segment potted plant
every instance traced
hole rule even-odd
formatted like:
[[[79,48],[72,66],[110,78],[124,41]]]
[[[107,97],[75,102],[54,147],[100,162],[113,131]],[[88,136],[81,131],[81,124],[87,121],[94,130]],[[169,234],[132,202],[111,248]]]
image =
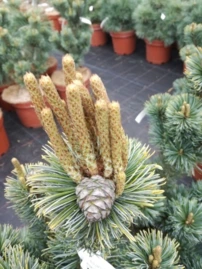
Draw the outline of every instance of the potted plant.
[[[29,264],[35,269],[62,268],[74,269],[99,267],[120,269],[131,268],[149,268],[182,269],[186,268],[196,269],[201,268],[202,262],[201,256],[197,248],[202,239],[202,207],[201,203],[202,189],[200,182],[194,183],[190,186],[177,186],[173,189],[158,173],[162,168],[150,161],[151,154],[148,146],[143,146],[135,139],[126,138],[121,123],[120,107],[118,103],[110,101],[100,78],[95,74],[91,79],[92,93],[83,90],[83,84],[75,81],[67,86],[68,103],[66,105],[60,98],[49,77],[44,76],[40,79],[38,87],[33,87],[33,83],[37,79],[30,73],[24,76],[26,87],[31,91],[38,92],[38,99],[34,99],[37,107],[43,98],[39,89],[39,85],[43,88],[51,108],[44,107],[38,110],[43,126],[49,137],[51,144],[44,146],[43,163],[29,164],[22,165],[16,158],[12,159],[14,169],[11,176],[7,177],[5,185],[5,197],[11,202],[14,209],[22,221],[27,223],[27,227],[17,230],[7,226],[0,226],[1,250],[0,265],[4,268],[15,268]],[[56,125],[54,114],[61,126]],[[59,132],[60,126],[64,133]],[[93,124],[89,126],[91,120]],[[99,87],[94,88],[95,84]]]
[[[41,3],[40,5],[38,0],[26,1],[22,3],[18,0],[12,0],[14,1],[9,1],[6,5],[9,10],[10,13],[8,18],[10,22],[10,26],[8,30],[12,36],[16,36],[16,32],[22,27],[24,27],[30,23],[31,24],[30,29],[34,29],[34,26],[39,31],[43,38],[42,39],[40,43],[40,47],[41,45],[44,51],[43,43],[44,43],[44,38],[45,38],[49,40],[52,34],[52,31],[50,30],[50,26],[47,18],[46,9],[48,13],[48,11],[53,9],[52,7],[48,8],[50,6],[46,3]],[[49,56],[46,63],[47,67],[45,68],[47,68],[45,72],[46,74],[51,75],[57,68],[58,63],[56,58],[52,56]],[[31,13],[33,9],[35,14],[39,19],[39,15],[41,18],[41,22],[42,22],[40,30],[38,29],[39,25],[34,25],[34,22],[29,21],[29,17]],[[53,44],[48,44],[48,41],[47,44],[47,53],[50,53],[53,48]],[[31,41],[26,41],[28,45],[28,46],[33,47],[37,45],[35,44],[31,44]],[[24,9],[22,8],[23,6],[24,4]],[[33,43],[35,42],[34,40]]]
[[[7,54],[13,53],[12,52],[11,46],[8,47],[8,45],[6,42],[7,37],[6,36],[7,31],[6,28],[8,27],[9,23],[8,14],[9,16],[9,11],[5,4],[1,3],[0,6],[0,39],[4,40],[2,41],[4,42],[0,42],[0,105],[3,109],[8,111],[13,110],[13,107],[9,104],[8,103],[3,101],[1,95],[4,89],[8,87],[11,83],[11,81],[9,77],[3,69],[3,63],[7,61]]]
[[[135,33],[133,29],[132,15],[133,11],[137,6],[139,2],[138,0],[128,0],[124,1],[120,0],[109,0],[103,11],[106,17],[106,20],[103,27],[108,32],[109,32],[112,38],[113,46],[115,53],[119,54],[120,55],[126,55],[130,54],[134,52],[136,47],[136,38]]]
[[[46,2],[42,1],[33,0],[31,1],[23,1],[23,2],[20,6],[20,10],[22,11],[26,11],[33,7],[33,6],[37,6],[47,17],[50,21],[52,25],[52,29],[58,31],[62,30],[61,29],[60,17],[60,13],[57,11],[51,6]]]
[[[28,71],[32,71],[38,77],[47,72],[47,63],[50,51],[52,51],[53,47],[49,40],[52,33],[49,22],[43,16],[35,6],[30,10],[22,12],[16,2],[12,1],[10,9],[10,14],[11,24],[9,28],[10,32],[6,29],[6,40],[1,37],[1,42],[5,41],[5,47],[12,47],[12,53],[6,54],[7,59],[3,63],[3,69],[5,73],[9,74],[9,76],[15,84],[5,89],[2,94],[3,100],[11,104],[15,109],[19,117],[22,124],[27,127],[40,127],[41,124],[37,117],[28,92],[25,87],[21,76]]]
[[[53,35],[52,40],[56,45],[57,48],[65,54],[70,53],[75,60],[76,68],[83,76],[83,80],[86,86],[88,87],[91,74],[90,70],[87,67],[83,66],[83,59],[85,54],[89,51],[90,47],[91,34],[92,34],[89,20],[87,20],[88,8],[87,1],[67,1],[53,0],[52,3],[55,9],[59,11],[61,15],[68,23],[62,25],[62,29],[60,33],[55,32]],[[62,70],[56,70],[52,75],[52,79],[58,90],[60,94],[60,96],[66,100],[65,93],[66,84],[65,83],[65,78],[64,74]]]
[[[186,33],[184,31],[185,27],[193,23],[200,24],[201,22],[201,14],[202,10],[201,1],[199,0],[192,1],[188,1],[184,0],[184,1],[181,0],[181,7],[182,5],[181,11],[177,20],[176,29],[176,34],[177,38],[176,40],[178,44],[179,49],[180,48],[184,47],[187,43],[186,36],[185,38]]]
[[[9,142],[8,137],[5,130],[4,125],[3,118],[3,114],[1,108],[0,109],[0,142],[1,140],[0,145],[0,156],[4,154],[8,151],[9,147]]]
[[[171,45],[175,40],[175,15],[174,2],[169,0],[169,4],[163,0],[142,0],[138,6],[134,11],[133,15],[134,21],[134,27],[136,31],[137,36],[144,39],[146,44],[146,58],[148,62],[155,64],[160,64],[165,63],[169,61],[171,56]]]
[[[184,42],[185,46],[180,49],[180,56],[182,60],[184,63],[184,71],[186,71],[185,61],[187,57],[188,57],[198,52],[200,46],[201,48],[202,46],[202,24],[191,23],[191,24],[186,26],[184,29]]]
[[[89,10],[88,16],[92,23],[92,27],[93,31],[91,41],[91,46],[101,46],[106,44],[107,42],[107,36],[106,32],[104,32],[100,25],[103,19],[103,8],[104,4],[105,4],[103,0],[97,0],[99,1],[94,0],[90,0],[89,2],[88,0]]]

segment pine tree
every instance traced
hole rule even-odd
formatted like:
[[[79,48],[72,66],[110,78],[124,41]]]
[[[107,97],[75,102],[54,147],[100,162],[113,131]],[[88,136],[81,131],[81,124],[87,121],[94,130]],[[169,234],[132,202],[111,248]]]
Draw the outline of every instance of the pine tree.
[[[190,1],[178,0],[180,6],[181,4],[180,12],[179,10],[176,26],[177,41],[179,48],[182,48],[186,43],[185,33],[184,30],[186,26],[192,24],[193,22],[198,24],[201,23],[201,14],[202,10],[201,1],[199,0]]]
[[[80,80],[75,79],[76,70],[73,59],[69,54],[63,58],[64,73],[66,77],[68,104],[61,100],[49,76],[42,76],[38,83],[35,76],[31,73],[27,73],[24,77],[24,82],[29,92],[38,115],[50,140],[43,148],[43,162],[23,165],[16,159],[11,159],[14,166],[13,176],[7,178],[5,193],[7,199],[12,202],[13,207],[22,220],[27,222],[27,227],[17,231],[10,227],[0,229],[0,264],[2,268],[55,269],[80,269],[80,259],[77,250],[84,249],[94,254],[99,251],[100,255],[117,269],[147,268],[154,269],[160,268],[165,269],[171,268],[176,269],[199,269],[201,264],[199,246],[202,236],[201,220],[202,216],[201,202],[202,186],[201,182],[194,183],[188,188],[182,185],[173,190],[159,173],[162,168],[158,165],[150,161],[151,154],[149,147],[143,146],[137,140],[128,138],[125,134],[121,124],[120,107],[118,103],[110,101],[105,88],[101,80],[96,74],[91,77],[91,95]],[[147,104],[147,109],[150,113],[156,128],[163,132],[168,128],[167,134],[159,135],[156,141],[163,148],[164,142],[168,143],[172,133],[177,129],[175,135],[176,139],[180,139],[180,135],[187,137],[193,133],[199,132],[201,118],[197,116],[201,106],[200,99],[190,94],[186,94],[179,96],[172,96],[167,94],[154,96]],[[190,165],[187,160],[192,158],[191,154],[183,155],[183,151],[180,157],[175,156],[175,166],[171,163],[172,167],[181,170],[180,162],[189,170]],[[50,107],[41,107],[42,98],[40,87],[44,92]],[[200,142],[196,136],[190,141],[192,148]],[[63,132],[59,132],[56,120]]]
[[[132,15],[133,11],[137,6],[139,2],[139,0],[128,0],[124,1],[118,0],[117,1],[113,0],[109,0],[107,4],[103,6],[103,13],[105,17],[107,19],[104,25],[104,29],[109,32],[117,32],[124,31],[133,30],[133,24]]]
[[[89,51],[90,47],[91,34],[92,34],[90,25],[83,21],[82,22],[82,18],[87,18],[89,13],[88,8],[89,8],[87,0],[79,0],[75,1],[69,0],[51,0],[52,5],[59,11],[61,15],[65,20],[63,23],[61,33],[55,33],[51,40],[55,42],[58,49],[66,54],[66,53],[70,53],[74,59],[77,66],[81,66],[83,63],[85,54]]]
[[[1,37],[2,46],[7,47],[6,59],[2,62],[4,72],[8,74],[13,81],[17,84],[23,86],[23,80],[22,78],[25,72],[31,71],[38,77],[46,71],[47,67],[47,62],[50,51],[54,48],[50,42],[51,32],[50,24],[43,15],[42,15],[37,7],[33,6],[31,10],[23,11],[20,10],[20,2],[17,0],[12,1],[8,1],[7,7],[9,11],[8,16],[9,23],[9,27],[3,31],[7,33]]]
[[[175,22],[177,18],[178,14],[179,7],[176,0],[167,2],[163,0],[143,0],[138,3],[139,4],[133,11],[134,28],[138,37],[145,39],[151,42],[155,40],[159,40],[164,42],[166,46],[168,46],[175,42],[176,32]]]
[[[67,85],[68,107],[68,114],[67,106],[59,97],[52,82],[49,77],[43,76],[39,82],[46,96],[51,108],[40,109],[40,100],[33,98],[34,104],[50,140],[50,144],[44,147],[44,163],[33,164],[22,166],[15,158],[13,162],[15,169],[13,176],[7,179],[6,188],[6,196],[13,204],[14,208],[22,220],[27,220],[29,229],[34,235],[36,230],[41,231],[39,245],[43,248],[44,244],[49,246],[45,256],[52,257],[51,263],[60,268],[77,268],[79,260],[75,249],[85,248],[91,251],[101,251],[106,258],[110,257],[110,250],[123,234],[129,241],[133,241],[135,237],[131,234],[130,227],[134,218],[144,219],[148,217],[144,213],[146,208],[150,208],[164,198],[161,186],[165,181],[154,172],[158,166],[147,161],[150,157],[149,149],[133,139],[128,139],[125,135],[121,125],[119,104],[115,102],[110,102],[103,84],[101,80],[96,74],[91,77],[91,85],[94,95],[93,99],[81,82],[75,80]],[[39,90],[36,86],[36,78],[29,73],[24,76],[25,84],[31,96],[38,96],[34,93]],[[64,136],[59,134],[53,118],[53,112],[64,131]],[[30,252],[35,253],[35,257],[41,259],[33,243]],[[62,61],[69,63],[72,58],[67,54]],[[73,259],[62,258],[64,252],[70,255]],[[68,71],[75,67],[70,64]],[[68,78],[71,73],[64,71]],[[59,243],[63,236],[63,240]]]
[[[88,11],[88,16],[92,23],[101,23],[104,18],[104,13],[103,11],[105,3],[103,0],[88,0],[88,7],[89,13]]]
[[[9,81],[9,79],[7,73],[4,71],[3,66],[3,62],[4,64],[7,60],[7,55],[8,55],[13,52],[11,52],[12,48],[12,44],[8,43],[8,33],[7,29],[9,25],[9,18],[8,20],[9,11],[5,4],[4,3],[0,3],[0,41],[1,39],[0,46],[0,85],[5,83]],[[10,44],[9,46],[7,45]]]
[[[194,95],[185,93],[185,94],[171,96],[168,94],[158,94],[151,97],[150,101],[146,102],[146,109],[150,122],[150,126],[151,142],[159,148],[164,165],[163,166],[168,173],[168,176],[173,170],[176,173],[191,175],[196,164],[200,162],[202,157],[201,150],[201,138],[200,134],[202,126],[201,117],[202,108],[200,99]],[[169,167],[166,169],[166,164]]]

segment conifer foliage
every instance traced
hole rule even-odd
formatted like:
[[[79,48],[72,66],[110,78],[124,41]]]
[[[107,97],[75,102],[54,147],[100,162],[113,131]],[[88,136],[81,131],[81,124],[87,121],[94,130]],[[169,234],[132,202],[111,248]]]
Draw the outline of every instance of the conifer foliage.
[[[10,78],[18,85],[23,85],[23,80],[22,78],[25,72],[31,71],[38,77],[42,74],[47,70],[47,62],[50,52],[53,48],[50,38],[52,34],[50,23],[37,7],[38,6],[31,6],[32,8],[28,10],[21,10],[20,7],[21,1],[16,0],[12,1],[9,1],[4,5],[4,9],[8,10],[7,15],[8,23],[2,27],[5,28],[0,28],[1,32],[0,38],[2,51],[0,54],[4,56],[1,62],[4,73],[8,74]],[[3,13],[5,18],[6,14],[5,11]]]
[[[0,46],[0,85],[4,83],[8,82],[9,79],[7,73],[4,71],[3,66],[7,59],[7,54],[11,53],[11,46],[8,46],[8,32],[7,28],[9,25],[9,21],[8,16],[9,11],[5,4],[1,3],[0,4],[0,41],[1,39]]]
[[[105,258],[113,261],[111,250],[123,236],[130,242],[135,240],[131,230],[131,226],[135,218],[146,220],[145,209],[152,207],[164,198],[161,186],[166,181],[154,172],[159,168],[156,164],[149,164],[147,160],[151,155],[148,147],[143,146],[134,139],[127,138],[121,125],[120,107],[118,103],[109,100],[106,90],[100,78],[96,75],[91,76],[91,85],[93,98],[81,82],[75,79],[76,70],[73,58],[67,54],[63,59],[64,72],[66,76],[67,87],[68,105],[61,100],[50,78],[46,76],[41,77],[39,84],[33,74],[27,73],[24,77],[25,84],[30,93],[37,112],[50,139],[50,143],[44,147],[44,163],[22,165],[14,158],[13,163],[15,168],[13,176],[7,179],[6,188],[6,198],[13,202],[13,207],[22,220],[28,219],[28,233],[35,233],[40,249],[46,248],[45,254],[41,256],[42,251],[37,251],[32,237],[27,235],[30,240],[29,246],[24,242],[23,248],[40,260],[40,266],[45,266],[42,261],[48,261],[53,268],[78,268],[79,260],[77,250],[81,248],[96,252],[101,251]],[[43,90],[51,108],[47,108],[43,103],[43,99],[39,90],[39,85]],[[54,114],[64,133],[60,134],[54,119]],[[21,252],[21,247],[8,250],[11,256],[17,251]],[[8,262],[3,256],[3,262]],[[36,231],[42,232],[37,235]]]
[[[92,32],[89,23],[85,21],[88,18],[89,10],[88,0],[75,0],[77,1],[69,0],[51,0],[52,5],[59,11],[64,20],[62,25],[62,29],[60,33],[54,33],[52,40],[56,45],[59,50],[65,53],[70,53],[74,59],[77,66],[82,65],[84,58],[85,54],[89,51]]]

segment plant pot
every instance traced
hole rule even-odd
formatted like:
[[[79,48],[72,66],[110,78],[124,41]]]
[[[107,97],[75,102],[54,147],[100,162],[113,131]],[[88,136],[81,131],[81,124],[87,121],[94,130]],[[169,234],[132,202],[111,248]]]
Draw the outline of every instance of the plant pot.
[[[171,57],[171,46],[165,47],[164,42],[163,42],[159,40],[155,40],[151,42],[150,42],[147,40],[145,40],[146,44],[146,60],[150,63],[159,65],[165,63],[169,61]]]
[[[95,47],[100,46],[102,46],[106,44],[107,42],[107,35],[102,29],[100,26],[100,24],[92,24],[93,33],[92,34],[91,42],[91,46]]]
[[[9,142],[8,137],[5,130],[3,122],[3,117],[4,116],[0,115],[0,156],[4,154],[8,151],[10,145]]]
[[[194,171],[192,175],[195,180],[202,180],[202,164],[197,164],[197,165],[194,169]]]
[[[21,87],[18,85],[12,85],[4,90],[2,96],[3,100],[6,101],[11,104],[14,108],[22,124],[26,127],[36,128],[41,127],[41,124],[39,119],[38,118],[33,105],[31,101],[29,93],[26,89]]]
[[[55,30],[59,32],[61,31],[61,24],[59,18],[60,20],[60,14],[56,11],[48,13],[46,13],[46,14],[48,18],[52,23],[52,27],[54,31]]]
[[[3,90],[9,87],[11,85],[7,84],[3,84],[5,85],[0,85],[0,106],[3,110],[8,111],[13,111],[14,109],[12,105],[12,104],[7,103],[7,102],[2,99],[2,94]]]
[[[115,52],[116,53],[120,55],[127,55],[131,54],[135,51],[136,47],[136,39],[135,32],[133,31],[126,31],[122,32],[111,32],[110,35],[111,35],[113,44],[113,48]]]
[[[51,57],[48,58],[47,64],[48,68],[46,72],[44,73],[46,74],[50,76],[51,76],[56,69],[57,69],[58,63],[57,59],[56,58],[51,56]]]
[[[66,89],[65,78],[64,74],[62,70],[57,70],[52,74],[51,78],[53,82],[56,87],[61,98],[62,99],[66,102]],[[85,67],[81,67],[77,69],[83,76],[83,83],[88,89],[90,86],[90,78],[92,74],[89,68]]]
[[[32,102],[28,102],[24,103],[14,104],[13,105],[18,116],[23,126],[30,128],[38,128],[42,126],[42,125],[36,113],[33,105]]]

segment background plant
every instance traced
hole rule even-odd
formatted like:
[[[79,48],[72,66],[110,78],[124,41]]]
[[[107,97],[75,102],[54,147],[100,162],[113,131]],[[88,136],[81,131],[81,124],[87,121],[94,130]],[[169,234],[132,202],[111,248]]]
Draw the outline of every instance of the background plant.
[[[176,29],[177,41],[179,48],[182,48],[186,43],[186,39],[184,34],[184,30],[187,25],[189,25],[194,22],[195,23],[201,23],[201,14],[202,10],[201,1],[199,0],[191,0],[187,1],[180,1],[181,7],[181,11],[178,15],[180,16],[176,25]]]
[[[128,0],[124,1],[118,0],[109,0],[107,4],[103,6],[103,12],[107,20],[104,25],[104,29],[109,32],[113,32],[128,31],[133,29],[132,14],[133,10],[135,9],[140,1],[138,0]]]
[[[174,1],[165,2],[164,0],[142,0],[139,4],[134,10],[133,14],[134,24],[134,28],[138,37],[149,40],[147,41],[159,40],[163,41],[167,45],[171,45],[175,40],[175,23],[176,17],[179,7]]]
[[[9,78],[8,73],[5,72],[3,68],[3,64],[7,61],[8,57],[9,54],[12,53],[12,48],[13,44],[10,43],[8,39],[8,32],[7,28],[9,27],[9,11],[5,4],[4,3],[0,3],[0,41],[1,39],[0,46],[0,85],[9,81]]]
[[[89,13],[88,11],[88,16],[92,23],[101,23],[104,18],[103,9],[103,8],[105,4],[106,3],[102,0],[97,0],[99,1],[93,0],[89,0],[88,3],[88,7]]]
[[[90,47],[90,42],[92,33],[90,25],[85,23],[81,21],[81,17],[88,18],[89,11],[88,10],[89,6],[87,0],[79,0],[75,1],[69,0],[68,1],[64,0],[60,1],[61,0],[52,0],[51,2],[55,9],[59,11],[61,16],[67,21],[63,23],[61,32],[59,33],[55,32],[52,38],[52,40],[56,45],[57,48],[64,53],[70,53],[74,59],[77,66],[79,66],[83,64],[85,54],[89,51]]]
[[[22,75],[26,72],[31,71],[38,77],[42,74],[47,70],[47,61],[53,46],[49,40],[52,32],[50,24],[42,14],[39,9],[34,7],[30,10],[25,11],[21,11],[19,7],[20,6],[19,1],[10,1],[7,6],[9,10],[9,18],[10,24],[8,30],[7,29],[6,41],[4,40],[3,44],[8,45],[11,53],[7,54],[7,60],[3,64],[3,68],[6,73],[9,74],[13,81],[19,85],[23,85]]]
[[[146,102],[146,108],[150,123],[151,142],[160,149],[160,155],[165,165],[164,169],[168,164],[168,173],[173,170],[177,173],[186,174],[192,174],[192,172],[197,163],[201,161],[202,156],[201,151],[201,138],[199,134],[201,132],[202,124],[202,117],[201,119],[202,108],[200,99],[194,95],[190,94],[183,94],[172,96],[166,94],[162,95],[158,94],[151,97],[150,101]]]

